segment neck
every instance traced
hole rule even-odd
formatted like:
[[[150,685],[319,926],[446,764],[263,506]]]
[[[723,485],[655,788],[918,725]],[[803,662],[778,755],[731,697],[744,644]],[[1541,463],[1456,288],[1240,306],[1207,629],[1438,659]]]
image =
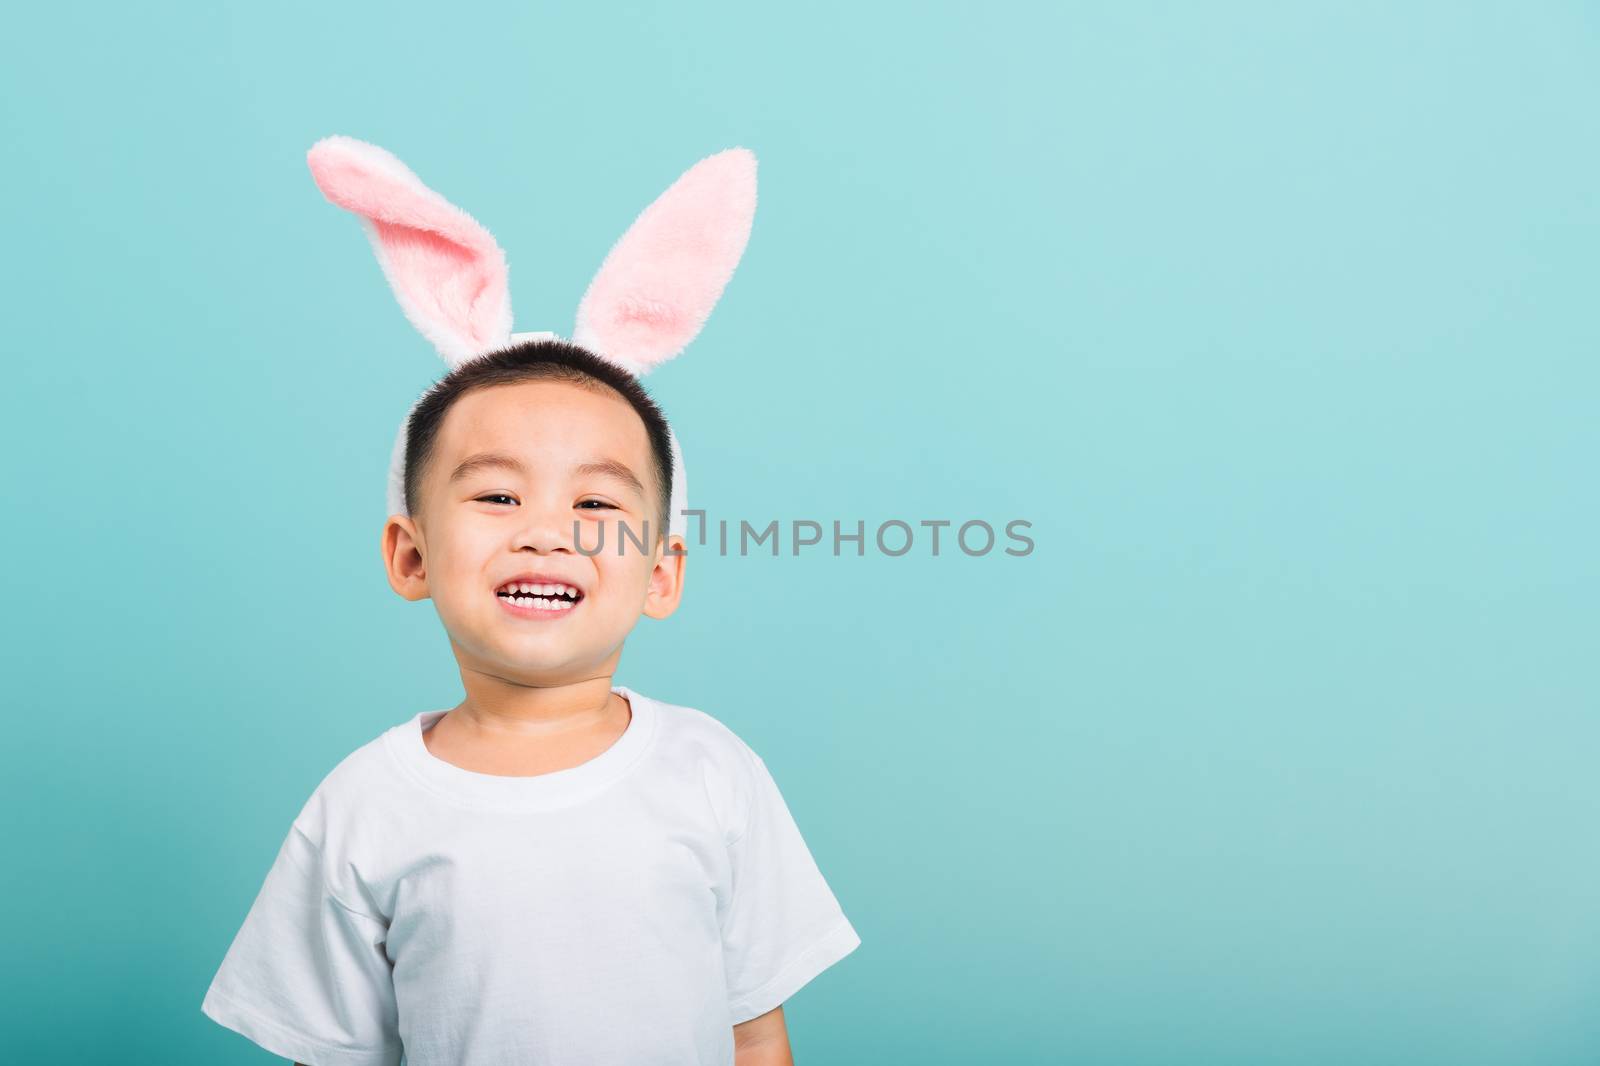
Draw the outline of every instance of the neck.
[[[587,678],[547,683],[506,678],[464,667],[461,672],[467,696],[449,715],[474,732],[511,739],[524,738],[532,739],[600,727],[621,713],[628,713],[626,701],[610,691],[613,681],[611,672]]]

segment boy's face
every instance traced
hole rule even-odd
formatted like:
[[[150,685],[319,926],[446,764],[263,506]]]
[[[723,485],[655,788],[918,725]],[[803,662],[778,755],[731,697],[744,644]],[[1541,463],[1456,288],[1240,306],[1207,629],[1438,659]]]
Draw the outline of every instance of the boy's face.
[[[658,527],[659,501],[649,440],[642,419],[621,396],[555,381],[535,381],[473,390],[458,399],[444,417],[422,485],[419,515],[391,515],[384,532],[383,552],[392,588],[409,600],[432,598],[462,668],[515,681],[554,685],[614,673],[624,640],[642,614],[664,619],[674,611],[681,595],[685,555],[666,555]],[[515,609],[496,593],[509,579],[533,572],[581,590],[577,605],[560,611]],[[468,459],[495,455],[523,467],[481,461],[462,469]],[[622,470],[582,469],[619,463]]]

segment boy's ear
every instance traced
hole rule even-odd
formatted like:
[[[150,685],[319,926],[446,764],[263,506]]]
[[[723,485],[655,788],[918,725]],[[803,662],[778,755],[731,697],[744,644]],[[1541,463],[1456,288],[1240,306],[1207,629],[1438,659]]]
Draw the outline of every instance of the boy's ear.
[[[306,157],[314,180],[329,201],[359,216],[383,271],[408,319],[436,348],[452,368],[481,352],[505,346],[511,335],[512,314],[505,256],[489,232],[469,215],[423,184],[398,158],[378,146],[336,134],[315,142]]]
[[[663,549],[652,573],[643,614],[655,619],[663,619],[669,616],[677,609],[682,597],[686,569],[687,549],[682,536],[672,535],[666,539],[666,546],[676,549],[675,553]]]
[[[429,598],[425,568],[425,560],[420,547],[420,536],[413,518],[402,514],[394,514],[389,517],[382,532],[381,551],[388,580],[395,592],[411,602]]]
[[[756,205],[756,157],[746,148],[731,148],[701,160],[682,175],[639,215],[610,251],[581,300],[572,340],[640,374],[678,354],[698,334],[741,258],[748,241]]]

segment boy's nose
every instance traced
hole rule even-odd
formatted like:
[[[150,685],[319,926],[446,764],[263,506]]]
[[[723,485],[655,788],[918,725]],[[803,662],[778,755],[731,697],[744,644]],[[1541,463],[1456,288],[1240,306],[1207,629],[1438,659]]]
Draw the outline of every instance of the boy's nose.
[[[534,503],[525,505],[522,514],[524,520],[518,530],[515,549],[530,548],[541,553],[575,549],[575,537],[581,537],[584,544],[589,544],[599,535],[582,529],[585,524],[570,506]]]

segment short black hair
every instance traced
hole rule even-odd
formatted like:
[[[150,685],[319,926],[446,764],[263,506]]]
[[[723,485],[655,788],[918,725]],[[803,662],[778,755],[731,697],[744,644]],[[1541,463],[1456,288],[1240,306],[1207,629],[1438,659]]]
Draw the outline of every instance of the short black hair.
[[[415,516],[421,500],[421,485],[446,414],[456,401],[469,392],[494,386],[541,380],[556,380],[599,391],[614,391],[630,404],[644,423],[653,456],[659,500],[657,536],[649,538],[653,543],[669,529],[672,487],[671,445],[666,417],[632,373],[604,359],[588,349],[564,340],[543,338],[524,341],[472,358],[443,377],[419,400],[408,420],[404,472],[404,495],[407,512]]]

